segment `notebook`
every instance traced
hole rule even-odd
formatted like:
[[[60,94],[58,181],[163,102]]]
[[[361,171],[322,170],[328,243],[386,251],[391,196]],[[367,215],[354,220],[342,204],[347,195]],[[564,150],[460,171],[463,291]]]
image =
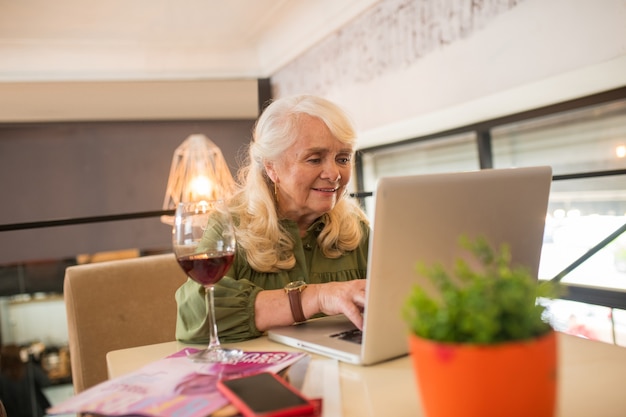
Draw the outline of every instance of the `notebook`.
[[[537,277],[552,175],[550,166],[538,167],[495,169],[456,173],[433,174],[380,178],[374,194],[375,202],[369,248],[364,324],[361,343],[345,340],[337,335],[355,328],[343,315],[325,317],[308,321],[304,324],[275,328],[268,332],[269,339],[280,343],[354,364],[369,365],[408,354],[408,328],[402,316],[402,306],[414,285],[430,285],[427,278],[419,276],[416,271],[418,260],[430,265],[438,263],[449,269],[458,257],[468,254],[457,244],[461,235],[471,237],[483,236],[494,246],[506,242],[510,246],[514,265],[523,265]]]

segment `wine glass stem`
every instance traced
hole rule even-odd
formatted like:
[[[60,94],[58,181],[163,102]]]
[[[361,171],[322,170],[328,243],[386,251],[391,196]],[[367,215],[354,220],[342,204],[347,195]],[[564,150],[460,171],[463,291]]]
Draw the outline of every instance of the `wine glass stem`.
[[[214,285],[206,286],[206,293],[208,308],[208,312],[210,317],[209,336],[209,349],[217,349],[220,347],[220,343],[218,335],[214,303]]]

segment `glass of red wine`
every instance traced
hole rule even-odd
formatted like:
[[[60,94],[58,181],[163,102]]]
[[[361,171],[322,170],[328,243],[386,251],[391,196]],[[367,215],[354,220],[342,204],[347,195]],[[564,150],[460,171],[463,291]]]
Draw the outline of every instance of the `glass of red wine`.
[[[173,250],[178,262],[181,267],[190,278],[205,287],[206,301],[209,323],[209,344],[206,349],[189,355],[191,359],[197,362],[220,363],[235,363],[244,354],[241,350],[222,347],[219,340],[218,335],[214,304],[214,286],[224,275],[233,263],[236,245],[235,233],[230,213],[226,210],[225,203],[219,199],[214,201],[187,202],[178,204],[175,214],[173,230]]]

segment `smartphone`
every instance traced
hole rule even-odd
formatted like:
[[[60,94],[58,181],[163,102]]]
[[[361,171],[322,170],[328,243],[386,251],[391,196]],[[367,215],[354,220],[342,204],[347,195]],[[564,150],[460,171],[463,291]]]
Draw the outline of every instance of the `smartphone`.
[[[270,372],[262,372],[255,374],[229,379],[220,380],[217,384],[218,388],[245,417],[276,417],[299,416],[313,416],[316,410],[315,403],[305,397],[297,390],[282,378]]]

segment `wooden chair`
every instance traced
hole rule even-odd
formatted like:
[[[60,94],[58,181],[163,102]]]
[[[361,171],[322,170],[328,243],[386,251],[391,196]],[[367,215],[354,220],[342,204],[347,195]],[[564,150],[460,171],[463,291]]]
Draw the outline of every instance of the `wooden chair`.
[[[64,284],[64,296],[67,314],[69,344],[72,375],[75,394],[80,392],[107,379],[106,355],[108,351],[175,340],[176,309],[175,290],[187,279],[172,253],[73,266],[66,268]]]

